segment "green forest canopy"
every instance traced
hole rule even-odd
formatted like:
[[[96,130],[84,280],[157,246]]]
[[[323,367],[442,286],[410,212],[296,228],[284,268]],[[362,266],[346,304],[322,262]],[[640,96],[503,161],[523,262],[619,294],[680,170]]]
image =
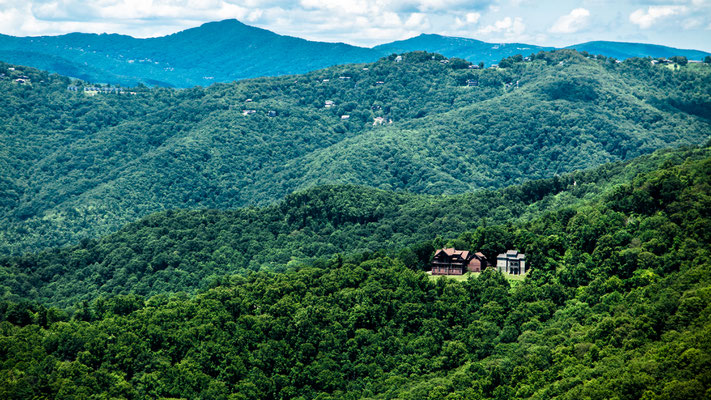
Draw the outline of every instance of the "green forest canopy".
[[[98,240],[83,240],[79,245],[0,259],[0,289],[6,298],[35,300],[48,305],[71,306],[81,301],[90,301],[100,296],[123,294],[147,296],[206,288],[221,275],[263,270],[279,271],[342,254],[383,254],[400,257],[410,268],[422,270],[428,262],[434,248],[466,231],[480,230],[486,233],[487,243],[470,250],[482,250],[490,259],[514,245],[499,225],[510,225],[538,218],[545,213],[578,206],[594,200],[618,185],[632,181],[668,163],[678,164],[687,159],[696,160],[709,157],[709,149],[688,148],[681,150],[665,150],[625,163],[610,164],[590,170],[497,190],[450,196],[431,196],[378,190],[355,186],[324,186],[293,194],[280,203],[260,208],[246,208],[228,211],[210,210],[172,210],[153,214],[127,226],[113,234]]]
[[[404,54],[402,63],[390,56],[375,63],[338,66],[297,76],[256,79],[184,90],[133,88],[120,93],[85,95],[82,88],[91,85],[24,67],[1,64],[0,135],[0,253],[12,254],[77,243],[82,239],[100,237],[153,212],[169,209],[229,209],[250,205],[269,205],[294,192],[323,184],[356,184],[382,189],[435,195],[465,193],[484,188],[495,189],[641,155],[662,147],[704,143],[711,132],[711,67],[690,64],[674,71],[639,58],[620,63],[567,50],[537,54],[530,63],[514,57],[503,63],[508,68],[473,70],[466,61],[451,58],[447,64],[441,55],[420,52]],[[79,92],[67,91],[69,85],[78,85]],[[24,85],[14,81],[26,75]]]
[[[197,296],[161,294],[146,298],[133,293],[79,302],[72,313],[36,303],[30,290],[28,298],[6,298],[0,306],[0,397],[10,399],[42,398],[339,399],[686,399],[706,398],[711,387],[711,252],[711,155],[708,148],[665,151],[635,161],[625,183],[608,184],[586,201],[554,199],[568,205],[525,220],[508,219],[499,224],[468,230],[449,243],[461,248],[496,250],[493,246],[516,247],[526,252],[533,267],[523,284],[512,287],[502,275],[491,270],[462,283],[444,279],[433,281],[417,268],[417,245],[389,257],[382,253],[348,254],[280,273],[265,272],[219,277]],[[295,197],[287,198],[280,210],[300,226],[326,221],[336,230],[354,220],[366,225],[375,203],[388,206],[387,193],[367,189],[358,194],[367,197],[334,215],[328,201],[343,201],[348,188],[327,188],[296,195],[315,198],[312,208]],[[175,217],[164,212],[131,225],[108,240],[132,234],[134,244],[148,239],[153,226]],[[77,247],[18,262],[13,268],[45,269],[45,259],[87,255],[88,250]],[[522,207],[531,191],[560,182],[554,179],[492,193],[489,197],[519,196]],[[184,228],[219,241],[219,233],[206,228],[219,214],[203,212],[202,229],[189,222]],[[625,170],[620,165],[574,176],[590,186],[606,172]],[[196,244],[188,240],[173,252],[178,259],[190,259]],[[110,257],[116,262],[134,257],[127,249],[117,249]],[[74,259],[57,267],[80,266],[86,260]],[[61,292],[68,283],[57,280],[54,290]],[[476,193],[458,198],[485,200]],[[243,210],[257,220],[258,209]],[[390,194],[394,199],[416,195]],[[6,277],[18,272],[3,268]]]

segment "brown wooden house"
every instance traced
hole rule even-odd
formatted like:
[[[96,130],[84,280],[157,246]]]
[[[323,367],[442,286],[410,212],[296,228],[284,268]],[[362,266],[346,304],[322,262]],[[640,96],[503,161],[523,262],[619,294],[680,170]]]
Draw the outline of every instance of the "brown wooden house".
[[[471,272],[479,272],[488,266],[486,257],[480,252],[474,253],[464,250],[457,250],[453,248],[444,248],[436,251],[431,263],[432,271],[432,275],[461,275],[468,271]]]

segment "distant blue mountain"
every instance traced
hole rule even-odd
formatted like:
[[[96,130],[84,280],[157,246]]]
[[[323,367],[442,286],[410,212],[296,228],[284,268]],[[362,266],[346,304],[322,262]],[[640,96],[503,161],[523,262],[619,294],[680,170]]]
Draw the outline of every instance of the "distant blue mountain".
[[[214,22],[163,37],[142,39],[116,34],[96,34],[74,33],[60,36],[20,37],[0,35],[0,60],[11,63],[26,65],[90,81],[131,85],[142,83],[152,85],[185,87],[231,81],[260,76],[272,76],[302,73],[338,64],[374,61],[381,56],[376,50],[339,43],[326,43],[279,35],[270,31],[246,25],[236,20],[226,20],[219,22]]]
[[[620,59],[625,59],[633,57],[641,57],[666,58],[674,56],[684,56],[691,60],[701,60],[706,56],[711,55],[711,53],[697,50],[693,50],[681,49],[659,45],[638,43],[617,42],[605,41],[594,41],[568,46],[565,48],[574,49],[578,51],[586,51],[592,54],[599,54]]]
[[[302,73],[339,64],[371,62],[390,54],[421,50],[464,59],[476,63],[483,62],[487,65],[498,63],[502,58],[517,54],[525,55],[555,48],[518,43],[489,43],[473,39],[424,34],[408,39],[366,48],[340,43],[316,42],[294,37],[279,35],[270,31],[246,25],[234,19],[210,23],[163,37],[139,39],[124,35],[75,33],[57,36],[19,37],[0,35],[0,61],[33,67],[92,82],[130,85],[142,84],[175,87],[206,86],[216,82],[226,82],[248,78]],[[702,51],[677,49],[663,46],[634,43],[602,42],[590,42],[568,47],[583,51],[623,59],[631,57],[667,57],[679,55],[698,60],[710,54]]]
[[[396,53],[401,53],[421,50],[441,54],[447,57],[458,57],[475,63],[483,62],[487,65],[496,64],[503,58],[518,54],[526,56],[539,51],[546,51],[554,49],[553,47],[543,47],[534,45],[518,43],[489,43],[473,39],[443,36],[434,34],[422,34],[412,38],[376,46],[373,48],[387,54]]]
[[[546,47],[520,43],[489,43],[473,39],[443,36],[434,34],[421,34],[421,35],[408,39],[375,46],[374,49],[387,53],[400,53],[420,50],[442,54],[447,57],[459,57],[475,63],[482,61],[487,65],[498,63],[503,58],[518,54],[525,56],[542,50],[547,51],[555,49],[555,47]],[[591,54],[617,58],[622,60],[633,57],[641,57],[666,58],[674,56],[684,56],[691,60],[701,60],[710,53],[697,50],[689,50],[651,44],[601,41],[595,41],[568,46],[564,48],[585,51]]]

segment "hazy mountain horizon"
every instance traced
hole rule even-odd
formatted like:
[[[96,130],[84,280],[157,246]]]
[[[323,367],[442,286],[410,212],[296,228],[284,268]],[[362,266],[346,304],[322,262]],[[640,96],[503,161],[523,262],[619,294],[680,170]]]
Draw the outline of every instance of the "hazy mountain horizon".
[[[205,24],[168,35],[151,38],[139,38],[118,34],[72,33],[62,35],[18,37],[0,34],[0,60],[13,64],[24,65],[87,81],[132,86],[140,83],[152,86],[178,87],[207,86],[213,83],[259,77],[298,74],[341,64],[372,62],[390,54],[417,51],[427,51],[486,65],[496,64],[503,58],[518,54],[527,55],[556,48],[522,43],[492,43],[469,38],[455,37],[424,33],[408,39],[381,44],[370,48],[341,43],[312,41],[292,36],[281,35],[268,30],[247,25],[234,18]],[[567,47],[620,59],[649,56],[658,57],[684,56],[698,61],[711,54],[698,50],[689,50],[651,44],[597,41],[571,45]]]

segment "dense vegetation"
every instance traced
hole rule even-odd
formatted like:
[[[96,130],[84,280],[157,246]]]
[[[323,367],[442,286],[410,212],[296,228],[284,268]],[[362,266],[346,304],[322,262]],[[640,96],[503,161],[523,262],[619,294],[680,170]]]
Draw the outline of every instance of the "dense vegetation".
[[[421,269],[429,260],[433,237],[452,237],[474,228],[536,218],[547,211],[574,206],[597,197],[605,190],[659,167],[665,162],[679,163],[686,158],[706,157],[709,151],[689,149],[684,151],[663,151],[626,163],[611,164],[589,171],[575,173],[498,190],[453,196],[429,196],[390,192],[355,186],[324,186],[293,194],[280,203],[265,208],[250,208],[227,211],[207,210],[172,210],[151,215],[101,240],[84,240],[76,246],[13,257],[0,258],[0,291],[6,298],[32,300],[66,307],[104,295],[135,294],[146,296],[207,288],[220,275],[262,270],[279,271],[340,253],[346,254],[379,252],[400,257],[411,267]],[[492,260],[505,246],[479,248]],[[499,230],[492,228],[487,231],[496,239]],[[434,245],[443,245],[440,239]]]
[[[435,34],[421,34],[416,37],[375,46],[374,49],[389,53],[402,53],[416,51],[426,51],[463,59],[476,63],[483,62],[485,67],[497,64],[503,58],[513,56],[517,54],[528,54],[554,50],[554,47],[545,47],[521,43],[489,43],[474,39],[444,36]],[[604,51],[593,54],[600,54],[607,55]]]
[[[301,73],[340,64],[359,62],[373,62],[381,57],[396,53],[427,51],[468,60],[475,63],[483,62],[488,66],[497,63],[500,59],[524,52],[528,54],[554,48],[516,43],[500,44],[482,42],[478,40],[434,35],[423,35],[370,48],[365,48],[339,43],[316,42],[277,34],[266,30],[246,25],[235,19],[210,23],[163,37],[140,39],[118,34],[93,34],[75,33],[57,36],[19,37],[0,35],[0,60],[8,63],[24,65],[88,81],[132,86],[141,83],[151,86],[178,87],[206,86],[216,82],[230,82],[240,79]],[[670,57],[676,55],[698,60],[709,54],[701,51],[676,49],[662,46],[633,43],[591,42],[570,47],[623,60],[632,57]]]
[[[464,59],[475,63],[482,62],[487,66],[499,63],[501,59],[519,54],[527,55],[541,51],[549,51],[555,48],[521,43],[488,43],[473,39],[443,36],[435,34],[422,34],[412,38],[376,46],[373,49],[391,53],[399,53],[417,51],[426,51],[442,54],[448,57],[455,57]],[[692,60],[703,60],[709,53],[697,50],[686,50],[651,44],[621,42],[599,41],[594,41],[567,46],[566,48],[623,60],[636,57],[670,58],[676,56],[685,57]]]
[[[702,143],[711,133],[710,115],[711,69],[708,65],[690,65],[674,70],[638,58],[619,63],[599,57],[587,57],[572,51],[539,53],[531,63],[514,56],[501,62],[508,68],[472,70],[467,62],[427,53],[407,53],[401,63],[392,55],[373,64],[339,66],[298,76],[258,79],[184,90],[133,88],[119,94],[81,92],[83,83],[76,83],[80,92],[68,91],[69,79],[27,68],[1,64],[0,138],[0,252],[5,254],[63,245],[106,234],[155,211],[177,208],[225,208],[270,204],[295,191],[323,184],[352,184],[430,194],[456,194],[483,188],[497,188],[633,157],[667,146]],[[254,110],[255,114],[243,115],[243,110]]]
[[[461,248],[494,250],[516,247],[527,253],[533,269],[524,282],[513,286],[501,275],[490,270],[465,282],[430,278],[418,269],[414,247],[390,257],[375,253],[340,256],[282,273],[265,272],[215,278],[211,288],[192,298],[184,294],[144,298],[132,293],[79,304],[74,313],[20,299],[0,303],[0,397],[10,399],[42,398],[343,399],[699,399],[708,397],[711,380],[711,155],[706,148],[662,153],[638,161],[638,171],[628,183],[607,187],[594,201],[561,208],[524,222],[475,227],[447,243]],[[370,200],[342,208],[343,215],[331,215],[328,204],[310,209],[286,201],[284,211],[296,220],[325,219],[336,226],[348,219],[368,221],[368,204],[390,205],[380,192],[365,192]],[[192,243],[185,239],[186,247],[175,251],[178,259],[190,259]],[[132,256],[123,250],[112,255],[115,261]],[[342,196],[323,195],[321,201],[342,201]],[[145,226],[167,216],[144,219]],[[126,231],[142,232],[137,224]],[[520,197],[530,193],[518,187]]]
[[[565,48],[575,49],[580,52],[584,51],[593,54],[602,54],[608,57],[613,57],[622,60],[635,57],[642,57],[663,58],[684,57],[690,60],[702,61],[708,56],[708,52],[696,50],[690,50],[674,48],[658,45],[642,43],[611,42],[609,41],[592,41],[568,46]]]
[[[207,24],[163,37],[140,39],[118,34],[95,34],[75,33],[57,36],[27,37],[14,37],[0,34],[0,60],[15,64],[25,65],[89,81],[125,85],[134,85],[141,83],[152,86],[179,87],[205,86],[217,82],[227,82],[248,78],[302,73],[339,64],[374,61],[383,56],[382,52],[340,43],[317,42],[281,35],[262,29],[246,25],[236,20],[226,20]]]

